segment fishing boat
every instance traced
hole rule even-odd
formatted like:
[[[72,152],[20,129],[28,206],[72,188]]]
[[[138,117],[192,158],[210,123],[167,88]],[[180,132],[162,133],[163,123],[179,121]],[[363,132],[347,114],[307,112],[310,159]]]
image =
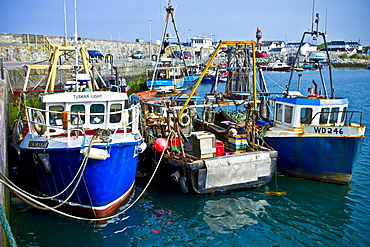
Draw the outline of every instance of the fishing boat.
[[[310,87],[309,94],[304,96],[298,91],[293,91],[290,89],[293,76],[293,70],[291,73],[290,78],[285,91],[283,97],[270,98],[274,108],[274,115],[273,124],[264,135],[264,139],[268,144],[279,152],[278,161],[278,171],[285,174],[303,178],[339,184],[348,184],[352,176],[353,170],[356,160],[364,135],[366,127],[362,123],[362,112],[349,110],[349,103],[348,99],[334,97],[330,56],[328,51],[326,55],[328,63],[328,70],[330,82],[330,89],[328,93],[322,72],[321,66],[317,66],[322,83],[316,83],[313,79],[313,86]],[[316,38],[321,36],[326,44],[325,32],[314,31],[304,32],[301,43],[294,61],[293,66],[295,65],[304,39],[306,35],[311,35]],[[298,89],[300,87],[298,77]],[[319,90],[319,85],[323,86]]]
[[[110,85],[100,88],[94,79],[99,73],[89,60],[86,46],[76,44],[76,46],[60,46],[54,45],[49,56],[48,65],[29,65],[23,90],[14,91],[14,97],[20,96],[21,104],[19,115],[15,122],[11,138],[12,142],[10,152],[15,155],[10,158],[12,164],[19,164],[16,168],[16,177],[17,185],[25,191],[34,199],[54,209],[80,217],[99,219],[112,215],[128,202],[133,192],[139,153],[145,149],[145,144],[139,130],[140,105],[129,104],[127,92],[121,91],[112,91]],[[37,87],[46,86],[43,90],[29,90],[30,76],[38,69],[46,71],[45,80],[40,81]],[[33,106],[26,105],[25,98],[31,94],[35,96]],[[100,76],[101,82],[105,81]]]
[[[313,51],[309,54],[308,59],[311,61],[317,62],[320,61],[325,61],[326,56],[324,52],[322,51]]]
[[[166,9],[166,16],[165,23],[158,53],[155,57],[156,57],[156,62],[154,68],[147,70],[146,77],[147,88],[151,91],[155,90],[164,91],[175,91],[179,89],[183,88],[185,80],[189,80],[191,79],[188,73],[188,70],[183,56],[179,56],[184,66],[175,65],[173,60],[174,55],[171,55],[168,57],[163,56],[168,53],[173,54],[173,47],[169,46],[172,38],[167,34],[168,24],[169,20],[172,19],[173,28],[176,34],[177,42],[180,55],[184,53],[183,52],[180,44],[181,44],[174,17],[174,8],[170,4],[169,0]]]
[[[304,63],[302,66],[303,69],[314,69],[315,67],[316,66],[312,63]]]
[[[170,59],[162,59],[154,69],[148,69],[146,74],[147,80],[146,79],[148,89],[153,90],[159,89],[166,90],[180,89],[184,86],[185,76],[185,72],[183,68],[178,66],[174,66],[171,61],[167,61]]]
[[[187,70],[187,74],[185,76],[184,82],[187,83],[192,83],[197,81],[200,76],[201,72],[200,70],[201,66],[198,64],[191,64],[186,66]]]
[[[216,66],[210,66],[206,72],[202,80],[202,82],[209,83],[214,83],[212,82],[217,81],[216,78],[218,78],[218,67]]]
[[[262,70],[271,71],[290,71],[292,67],[288,65],[284,62],[279,60],[279,61],[272,62],[267,64],[268,65],[260,65],[260,67]]]
[[[151,162],[158,166],[157,177],[163,182],[177,189],[183,193],[197,193],[201,194],[216,193],[238,189],[248,189],[257,187],[270,182],[275,173],[277,152],[263,144],[262,140],[257,137],[259,132],[262,131],[257,123],[258,117],[257,109],[258,105],[256,93],[256,57],[251,58],[249,54],[255,54],[256,45],[254,41],[221,41],[215,50],[197,82],[192,87],[177,94],[159,94],[153,95],[135,94],[131,97],[141,102],[143,111],[143,135],[149,147],[144,155],[147,163]],[[201,96],[197,90],[214,59],[220,50],[221,46],[227,46],[229,63],[226,67],[229,75],[228,85],[222,84],[226,90],[219,90],[216,80],[209,93]]]

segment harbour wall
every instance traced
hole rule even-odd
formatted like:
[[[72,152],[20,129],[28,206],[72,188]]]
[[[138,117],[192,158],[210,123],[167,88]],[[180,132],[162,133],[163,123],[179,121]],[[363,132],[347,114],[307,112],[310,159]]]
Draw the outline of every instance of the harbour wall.
[[[65,37],[57,36],[50,36],[31,34],[0,33],[0,58],[2,57],[4,62],[9,62],[42,61],[47,59],[51,45],[65,45]],[[104,55],[111,54],[114,61],[122,59],[128,59],[137,50],[145,51],[149,58],[149,54],[158,54],[159,45],[146,42],[134,42],[111,40],[96,39],[82,38],[79,42],[87,47],[88,50],[98,50]],[[353,59],[349,58],[343,59],[339,57],[344,53],[340,52],[331,52],[333,67],[365,67],[370,64],[370,60],[366,59]],[[127,74],[140,72],[152,64],[150,62],[142,64],[137,63],[134,61],[119,65],[121,67],[125,66],[127,69],[122,73]],[[269,56],[258,60],[259,63],[266,63],[280,59],[285,60],[283,56]],[[73,42],[71,37],[67,37],[67,45],[72,45]],[[140,68],[138,70],[134,68]]]
[[[30,34],[22,34],[0,33],[0,57],[3,57],[4,62],[41,61],[47,59],[51,45],[65,45],[65,37],[55,36],[50,36]],[[146,42],[135,42],[119,41],[96,39],[88,39],[82,38],[79,42],[87,47],[88,50],[99,50],[103,55],[110,54],[112,55],[114,59],[126,59],[138,50],[145,51],[148,56],[150,53],[150,47],[153,54],[157,54],[160,45],[154,44],[151,45]],[[67,45],[73,45],[73,41],[71,37],[67,37]]]

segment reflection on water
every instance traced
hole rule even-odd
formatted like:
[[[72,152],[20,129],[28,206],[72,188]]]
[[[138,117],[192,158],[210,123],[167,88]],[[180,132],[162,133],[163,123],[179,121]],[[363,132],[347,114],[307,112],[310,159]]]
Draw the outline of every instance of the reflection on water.
[[[206,201],[203,209],[204,215],[203,220],[209,225],[210,229],[216,232],[223,233],[230,233],[229,229],[236,229],[241,228],[246,225],[258,224],[258,215],[265,212],[265,206],[269,205],[266,200],[262,200],[254,201],[251,199],[244,197],[240,197],[238,198],[222,198],[218,200],[212,200]]]

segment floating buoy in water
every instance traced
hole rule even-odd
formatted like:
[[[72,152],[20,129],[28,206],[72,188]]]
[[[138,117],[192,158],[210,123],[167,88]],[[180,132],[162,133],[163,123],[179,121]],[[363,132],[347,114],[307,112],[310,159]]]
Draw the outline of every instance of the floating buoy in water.
[[[270,192],[264,192],[268,195],[275,196],[286,196],[287,193],[286,192],[272,191],[268,191]]]
[[[161,152],[165,151],[168,147],[168,141],[164,138],[158,138],[154,143],[154,147],[156,151]]]

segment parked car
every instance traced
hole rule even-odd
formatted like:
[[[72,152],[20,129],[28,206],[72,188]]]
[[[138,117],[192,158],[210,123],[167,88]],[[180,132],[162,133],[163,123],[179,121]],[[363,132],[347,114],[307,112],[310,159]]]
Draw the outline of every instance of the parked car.
[[[191,53],[189,52],[191,51],[184,51],[183,54],[184,58],[187,59],[192,57]]]
[[[181,58],[181,52],[179,51],[174,51],[173,53],[175,58],[176,57]]]
[[[132,56],[132,58],[137,59],[145,59],[146,55],[147,54],[143,51],[136,51]]]
[[[97,58],[101,60],[102,60],[104,56],[97,50],[88,50],[88,51],[90,58]]]

